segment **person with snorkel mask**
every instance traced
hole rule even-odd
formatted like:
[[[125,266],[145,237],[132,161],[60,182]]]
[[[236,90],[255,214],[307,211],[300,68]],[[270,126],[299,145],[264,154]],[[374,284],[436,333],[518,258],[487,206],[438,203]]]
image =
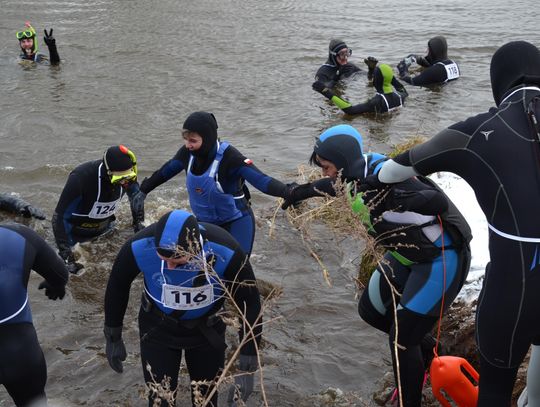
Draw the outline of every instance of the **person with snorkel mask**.
[[[137,232],[143,228],[144,214],[144,208],[133,203],[132,197],[139,189],[137,178],[137,165],[136,158],[133,152],[123,145],[109,147],[104,154],[103,159],[87,162],[76,167],[70,174],[62,192],[54,213],[52,220],[53,231],[60,255],[66,262],[69,272],[76,274],[83,266],[76,262],[71,248],[77,243],[91,240],[113,229],[117,207],[122,197],[127,193],[131,206],[134,232]]]
[[[26,61],[31,61],[39,63],[47,61],[47,57],[45,55],[38,53],[38,42],[36,32],[30,23],[26,21],[25,25],[25,29],[16,33],[16,37],[18,40],[21,51],[20,56],[21,60]],[[49,61],[51,65],[58,65],[60,62],[60,58],[57,50],[55,38],[53,36],[53,30],[51,27],[50,31],[44,30],[44,41],[49,50]]]
[[[367,323],[389,335],[389,341],[397,387],[399,373],[403,398],[403,407],[421,406],[423,380],[433,355],[434,342],[431,333],[442,312],[447,310],[461,289],[469,270],[471,256],[469,242],[472,237],[470,228],[465,219],[446,195],[434,182],[426,178],[411,178],[397,184],[384,188],[370,182],[388,158],[378,153],[363,154],[361,134],[350,125],[338,125],[325,130],[316,141],[310,162],[320,167],[325,178],[298,186],[291,193],[292,198],[283,204],[284,209],[306,198],[327,194],[336,196],[334,185],[339,176],[345,184],[352,211],[358,214],[370,234],[387,252],[371,276],[368,287],[364,290],[358,305],[359,314]],[[397,331],[397,358],[394,350]],[[397,306],[394,312],[393,303]]]
[[[198,222],[192,214],[183,210],[174,210],[162,216],[159,221],[147,227],[124,244],[117,255],[110,274],[105,295],[105,316],[104,333],[106,340],[106,353],[110,368],[122,374],[127,353],[122,337],[123,323],[132,283],[140,273],[143,278],[143,290],[138,319],[140,342],[140,354],[145,381],[161,383],[165,378],[169,378],[171,391],[175,400],[182,357],[184,357],[191,381],[193,405],[202,405],[194,392],[200,392],[203,398],[209,398],[209,403],[204,405],[218,406],[218,395],[216,390],[211,397],[209,391],[215,390],[215,382],[224,366],[226,345],[225,336],[226,327],[220,315],[226,298],[244,316],[239,319],[238,333],[240,346],[238,360],[239,373],[229,391],[227,405],[233,407],[244,405],[254,387],[254,373],[258,368],[257,350],[261,343],[262,323],[260,297],[254,274],[249,261],[238,243],[227,231],[213,224]],[[155,406],[159,395],[151,391],[148,395],[148,406]],[[160,406],[175,406],[175,401],[162,399]]]

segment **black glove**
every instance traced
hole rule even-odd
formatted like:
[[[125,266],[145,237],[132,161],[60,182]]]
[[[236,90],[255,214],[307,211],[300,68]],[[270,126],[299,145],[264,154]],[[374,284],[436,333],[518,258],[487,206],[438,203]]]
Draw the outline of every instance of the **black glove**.
[[[375,69],[378,62],[379,61],[375,58],[371,56],[367,57],[369,58],[364,59],[364,63],[368,66],[368,79],[371,80],[373,79],[373,74]]]
[[[64,247],[60,249],[59,254],[62,259],[64,259],[68,272],[72,274],[78,274],[79,271],[85,267],[81,264],[76,262],[75,258],[70,248],[69,248]]]
[[[229,407],[237,407],[237,401],[241,398],[245,403],[253,391],[254,385],[254,373],[257,369],[258,365],[257,355],[240,355],[239,357],[239,374],[235,378],[235,383],[230,387],[227,400]]]
[[[320,93],[324,96],[329,99],[331,99],[334,95],[333,91],[325,86],[323,82],[319,81],[315,81],[312,85],[313,90],[314,90],[319,93]]]
[[[397,67],[399,75],[400,79],[409,75],[408,71],[408,67],[405,61],[406,60],[402,60],[398,63]]]
[[[33,217],[37,219],[43,220],[47,218],[46,217],[44,213],[41,209],[38,208],[28,204],[28,205],[18,208],[20,214],[25,217]]]
[[[44,41],[46,45],[50,48],[50,47],[54,47],[56,46],[55,39],[53,36],[53,29],[51,28],[49,33],[48,34],[46,28],[44,31],[45,36],[44,37]]]
[[[318,196],[322,195],[314,190],[312,183],[308,183],[300,185],[294,182],[287,185],[288,189],[287,191],[287,195],[284,199],[284,203],[282,204],[281,209],[286,210],[290,205],[295,206],[303,200],[311,197]]]
[[[141,222],[135,222],[134,221],[133,226],[134,233],[136,233],[145,228],[145,225]]]
[[[106,340],[106,353],[109,364],[113,370],[119,373],[123,373],[123,366],[122,361],[125,361],[127,355],[124,343],[122,339],[122,326],[118,327],[112,327],[104,326],[104,333]]]
[[[56,287],[51,285],[45,280],[43,281],[42,281],[38,287],[38,290],[45,289],[45,294],[48,298],[52,300],[63,299],[65,295],[65,286],[60,287]]]
[[[146,194],[139,189],[136,193],[134,193],[131,199],[132,205],[132,210],[136,213],[144,213],[144,203],[146,196]]]

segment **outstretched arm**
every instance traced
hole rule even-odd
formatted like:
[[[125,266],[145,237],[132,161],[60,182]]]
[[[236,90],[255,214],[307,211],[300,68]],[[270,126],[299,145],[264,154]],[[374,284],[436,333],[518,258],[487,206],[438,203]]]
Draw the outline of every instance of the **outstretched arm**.
[[[60,58],[57,50],[55,37],[54,39],[53,34],[53,29],[51,28],[49,34],[45,28],[44,33],[44,41],[47,46],[49,50],[49,54],[50,64],[53,65],[58,65],[60,62]]]

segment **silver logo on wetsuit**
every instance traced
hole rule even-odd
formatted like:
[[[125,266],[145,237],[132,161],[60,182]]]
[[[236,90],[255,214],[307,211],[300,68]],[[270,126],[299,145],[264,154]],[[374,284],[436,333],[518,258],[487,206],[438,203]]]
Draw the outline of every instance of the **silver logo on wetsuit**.
[[[488,140],[488,138],[490,134],[494,132],[494,130],[491,130],[487,131],[479,131],[485,136],[486,140],[487,142]]]

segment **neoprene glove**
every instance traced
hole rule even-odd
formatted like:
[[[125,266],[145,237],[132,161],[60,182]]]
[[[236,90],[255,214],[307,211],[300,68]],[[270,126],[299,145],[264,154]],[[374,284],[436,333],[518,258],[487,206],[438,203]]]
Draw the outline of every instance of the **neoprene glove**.
[[[325,86],[323,82],[319,81],[315,81],[312,85],[313,90],[314,90],[319,93],[320,93],[324,96],[329,99],[331,99],[334,95],[333,91]]]
[[[45,294],[48,298],[52,300],[63,299],[65,295],[65,286],[60,287],[56,287],[51,285],[45,280],[43,280],[38,287],[39,290],[44,289],[45,289]]]
[[[408,67],[405,61],[406,60],[402,60],[398,63],[397,67],[400,78],[402,78],[406,76],[408,76]]]
[[[44,41],[46,45],[50,48],[50,47],[54,47],[56,46],[55,39],[53,36],[53,29],[51,28],[49,33],[48,34],[46,28],[44,31]]]
[[[144,203],[146,196],[146,194],[139,189],[136,193],[133,194],[132,199],[131,197],[133,211],[137,213],[144,213]]]
[[[43,220],[46,219],[44,212],[40,209],[31,205],[26,205],[26,206],[19,208],[19,213],[25,217],[33,217],[37,219]]]
[[[61,247],[59,253],[60,257],[65,260],[64,261],[67,269],[69,273],[74,274],[78,274],[79,270],[83,269],[85,267],[81,264],[76,262],[75,258],[70,248],[68,247]]]
[[[106,340],[106,353],[109,364],[113,370],[119,373],[123,373],[123,366],[122,362],[126,360],[127,354],[124,343],[122,339],[122,326],[118,327],[109,327],[105,325],[104,328],[104,333]]]
[[[235,382],[229,390],[227,401],[229,407],[237,407],[237,400],[242,399],[245,403],[253,391],[254,385],[254,376],[253,372],[257,371],[258,363],[257,355],[241,355],[239,357],[239,374],[235,378]]]
[[[371,80],[372,80],[374,71],[378,62],[379,61],[375,58],[371,56],[367,57],[369,58],[364,59],[364,63],[368,66],[368,79]]]
[[[304,200],[308,198],[319,196],[324,196],[315,190],[313,183],[308,183],[299,185],[296,183],[292,183],[286,185],[289,187],[288,196],[284,198],[284,202],[281,207],[284,210],[290,206],[294,206]]]
[[[417,59],[416,55],[413,54],[409,54],[408,56],[404,58],[404,61],[407,66],[408,67],[410,67],[414,62],[415,64]]]

